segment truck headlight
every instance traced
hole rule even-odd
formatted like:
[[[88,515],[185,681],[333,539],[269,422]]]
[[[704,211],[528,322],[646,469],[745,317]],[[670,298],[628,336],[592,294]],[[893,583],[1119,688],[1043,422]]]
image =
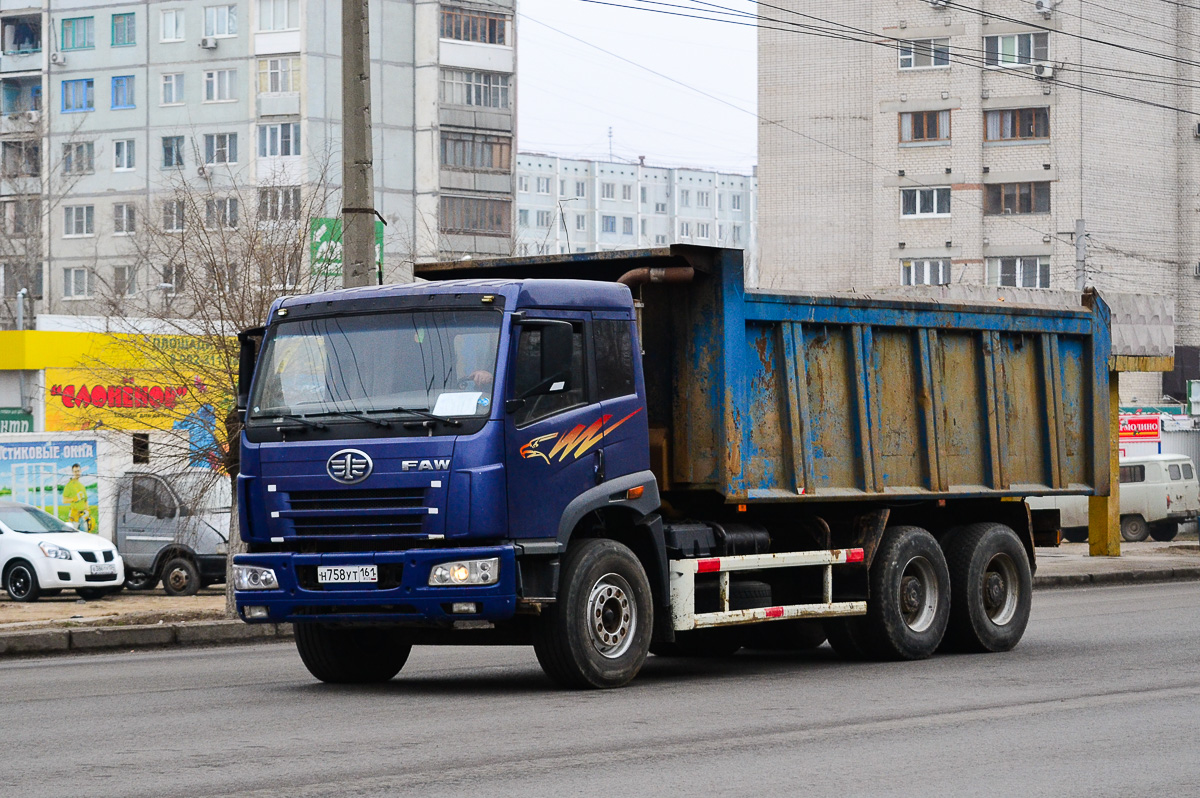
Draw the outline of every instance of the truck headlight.
[[[435,565],[432,569],[428,582],[429,586],[483,585],[495,583],[498,577],[499,565],[498,557],[489,559],[456,561]]]
[[[235,590],[266,590],[277,589],[279,585],[274,569],[248,565],[233,565],[233,572]]]
[[[43,554],[48,558],[66,560],[72,560],[72,555],[70,551],[62,547],[46,542],[40,542],[38,545]]]

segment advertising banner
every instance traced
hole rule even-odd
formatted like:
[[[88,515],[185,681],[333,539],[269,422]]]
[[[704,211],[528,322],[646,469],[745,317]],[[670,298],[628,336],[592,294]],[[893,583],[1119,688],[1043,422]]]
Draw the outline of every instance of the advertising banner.
[[[327,218],[315,217],[310,220],[310,256],[311,272],[312,276],[338,277],[342,275],[343,256],[342,239],[342,222],[340,218]],[[384,224],[376,219],[375,224],[376,252],[376,261],[379,266],[383,265]]]
[[[8,408],[0,407],[0,433],[25,433],[32,432],[34,423],[32,414],[24,411],[19,408]]]
[[[1135,442],[1160,443],[1162,426],[1160,417],[1156,415],[1144,415],[1123,414],[1119,415],[1119,436],[1122,444]]]
[[[46,441],[0,442],[0,499],[15,501],[37,507],[82,530],[95,533],[99,527],[99,507],[97,442],[93,440],[64,439]]]

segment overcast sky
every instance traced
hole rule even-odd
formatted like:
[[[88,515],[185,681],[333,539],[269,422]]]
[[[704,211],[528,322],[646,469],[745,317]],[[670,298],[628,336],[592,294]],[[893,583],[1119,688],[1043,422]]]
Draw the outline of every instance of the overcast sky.
[[[598,5],[576,0],[518,0],[518,149],[569,157],[608,158],[610,126],[613,130],[612,149],[615,160],[633,160],[644,154],[647,165],[690,166],[748,173],[756,161],[756,118],[563,35],[567,34],[753,112],[756,107],[756,42],[754,29]]]

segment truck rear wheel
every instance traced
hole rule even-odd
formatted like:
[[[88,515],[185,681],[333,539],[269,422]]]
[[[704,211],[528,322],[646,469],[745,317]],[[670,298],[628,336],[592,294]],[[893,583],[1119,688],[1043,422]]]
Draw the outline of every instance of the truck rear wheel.
[[[886,529],[869,571],[870,595],[867,614],[863,617],[860,641],[867,655],[883,659],[915,660],[931,656],[942,641],[950,615],[950,579],[944,554],[933,536],[927,530],[911,526],[896,526]]]
[[[947,641],[950,645],[961,650],[981,652],[1007,651],[1015,647],[1024,634],[1030,615],[1032,592],[1032,576],[1026,552],[1015,532],[1010,527],[997,523],[977,523],[956,530],[945,543],[951,581],[952,601]]]
[[[294,626],[294,638],[300,657],[311,674],[323,682],[338,684],[357,684],[386,682],[393,678],[403,667],[412,649],[400,631],[374,627],[352,628],[329,627],[320,624],[296,622]]]
[[[1149,535],[1153,540],[1161,542],[1167,542],[1175,539],[1178,533],[1179,523],[1172,521],[1165,521],[1150,526]]]
[[[574,542],[563,559],[558,599],[538,620],[534,635],[535,653],[545,673],[558,685],[573,688],[606,688],[623,686],[634,678],[646,660],[653,627],[653,611],[650,586],[642,565],[628,547],[608,539],[585,539]]]
[[[1120,532],[1123,539],[1127,542],[1140,542],[1146,540],[1150,533],[1149,527],[1141,515],[1128,515],[1120,517]]]

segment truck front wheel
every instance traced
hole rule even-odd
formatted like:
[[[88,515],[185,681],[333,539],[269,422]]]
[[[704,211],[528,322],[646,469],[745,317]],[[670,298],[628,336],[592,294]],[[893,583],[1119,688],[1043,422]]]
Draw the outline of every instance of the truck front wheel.
[[[646,659],[653,628],[651,590],[643,567],[629,548],[615,541],[603,539],[585,539],[574,542],[563,559],[558,599],[538,620],[534,636],[535,653],[545,673],[558,685],[573,688],[606,688],[623,686],[634,678]]]
[[[380,628],[344,628],[297,622],[294,626],[294,638],[300,657],[311,674],[323,682],[339,684],[356,684],[385,682],[390,680],[402,669],[412,649],[399,631]]]
[[[1030,616],[1032,591],[1032,576],[1027,555],[1017,535],[1010,527],[996,523],[977,523],[955,530],[946,542],[945,550],[949,568],[953,598],[947,642],[959,649],[980,652],[1010,651],[1021,640]]]
[[[940,644],[947,627],[950,609],[950,579],[945,558],[936,540],[925,529],[909,526],[895,526],[886,531],[870,568],[870,597],[867,615],[862,619],[861,641],[867,655],[885,659],[915,660],[931,656]]]

